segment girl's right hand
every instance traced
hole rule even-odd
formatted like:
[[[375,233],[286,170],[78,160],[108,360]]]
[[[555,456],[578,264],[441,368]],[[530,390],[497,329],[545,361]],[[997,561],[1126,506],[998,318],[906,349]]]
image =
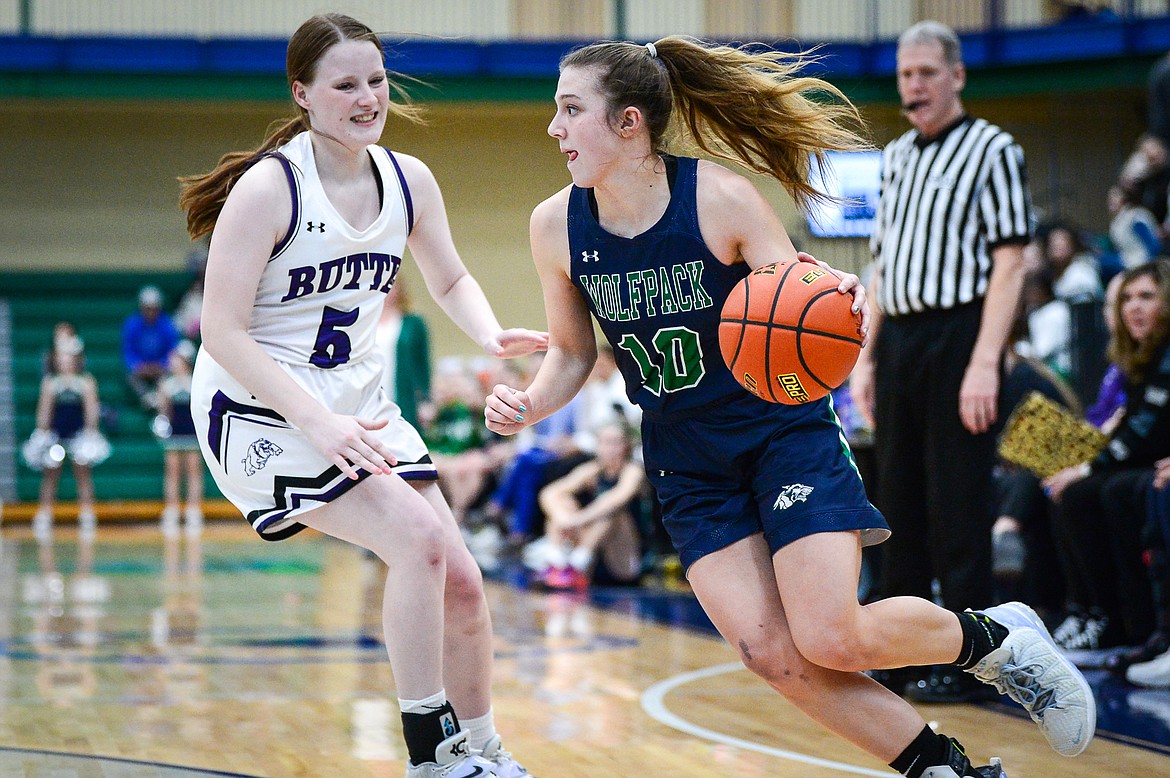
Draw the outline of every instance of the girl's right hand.
[[[383,429],[388,423],[387,419],[373,420],[329,412],[320,416],[301,428],[312,445],[320,451],[349,478],[356,480],[358,476],[357,468],[364,469],[374,475],[391,473],[391,467],[398,462],[382,441],[370,433],[374,430]]]
[[[487,428],[493,432],[503,435],[514,435],[528,425],[527,416],[531,407],[531,403],[526,393],[498,383],[485,401],[484,415]]]

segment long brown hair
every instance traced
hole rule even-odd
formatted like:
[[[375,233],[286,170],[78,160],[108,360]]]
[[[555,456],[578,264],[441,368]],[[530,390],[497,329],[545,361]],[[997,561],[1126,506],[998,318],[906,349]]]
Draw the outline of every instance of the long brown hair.
[[[223,155],[213,170],[204,174],[179,177],[182,187],[180,205],[187,215],[187,229],[193,239],[211,231],[231,189],[242,174],[262,155],[279,147],[310,127],[307,111],[297,104],[298,115],[294,118],[275,121],[259,148],[248,151],[234,151]],[[333,45],[350,40],[372,42],[385,59],[385,51],[376,33],[363,23],[343,14],[330,13],[313,16],[302,24],[289,39],[286,60],[286,73],[290,89],[295,81],[310,85],[315,78],[320,60]],[[400,100],[389,102],[389,113],[414,121],[420,121],[421,110],[410,103],[408,96],[400,86],[391,82]]]
[[[680,36],[671,36],[656,41],[649,47],[627,42],[600,42],[570,52],[561,59],[560,68],[589,67],[597,70],[599,87],[605,97],[612,122],[627,105],[639,108],[644,115],[654,153],[664,153],[672,119],[684,129],[700,150],[716,157],[741,164],[750,170],[776,178],[787,189],[799,207],[807,212],[814,201],[832,199],[809,183],[813,158],[825,166],[825,151],[870,148],[871,144],[860,134],[863,123],[857,109],[838,88],[821,79],[799,74],[814,58],[808,53],[783,53],[755,43],[742,47],[718,45]]]
[[[1114,312],[1118,323],[1111,339],[1108,350],[1108,358],[1120,367],[1131,381],[1142,383],[1148,367],[1170,338],[1170,260],[1160,259],[1124,271],[1119,293],[1114,304]],[[1144,276],[1149,276],[1157,286],[1161,303],[1150,337],[1144,341],[1136,341],[1129,332],[1121,317],[1121,312],[1125,290],[1133,281]]]

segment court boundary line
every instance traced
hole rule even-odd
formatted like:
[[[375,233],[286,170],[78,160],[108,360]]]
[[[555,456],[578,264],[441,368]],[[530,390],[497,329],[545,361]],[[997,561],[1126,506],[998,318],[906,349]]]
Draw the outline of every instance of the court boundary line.
[[[675,688],[697,680],[745,669],[741,663],[735,662],[708,667],[676,675],[658,682],[646,689],[641,696],[641,706],[646,713],[659,722],[672,728],[699,738],[737,747],[791,761],[832,769],[851,774],[888,778],[890,771],[879,771],[824,759],[801,753],[773,747],[741,739],[699,726],[671,712],[664,703],[665,695]]]
[[[195,775],[214,776],[219,776],[223,778],[262,778],[257,775],[223,771],[212,768],[205,768],[162,762],[155,760],[145,760],[126,757],[106,756],[98,754],[64,751],[49,749],[4,746],[0,746],[0,754],[9,753],[49,756],[53,756],[84,761],[100,761],[140,766],[145,767],[158,767],[165,768],[179,772],[187,772]]]

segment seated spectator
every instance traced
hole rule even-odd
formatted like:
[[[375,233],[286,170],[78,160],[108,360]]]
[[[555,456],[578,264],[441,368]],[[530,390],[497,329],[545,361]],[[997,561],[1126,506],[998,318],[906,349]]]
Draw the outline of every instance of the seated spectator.
[[[1119,175],[1119,184],[1137,192],[1141,204],[1151,212],[1159,225],[1165,225],[1168,213],[1167,195],[1170,188],[1170,157],[1165,140],[1151,133],[1144,133],[1139,138],[1131,154],[1124,164]],[[1160,230],[1161,238],[1165,238],[1164,230]]]
[[[1023,356],[1038,359],[1065,380],[1069,380],[1072,364],[1071,348],[1072,332],[1072,320],[1069,305],[1065,300],[1055,298],[1052,282],[1052,273],[1049,267],[1027,273],[1025,277],[1023,292],[1023,306],[1026,323],[1026,339],[1015,341],[1015,347]]]
[[[1119,183],[1110,188],[1108,194],[1108,209],[1112,217],[1109,229],[1109,236],[1117,258],[1114,272],[1135,267],[1153,260],[1161,251],[1161,240],[1159,236],[1158,224],[1153,215],[1141,202],[1139,193],[1132,188]]]
[[[590,454],[596,452],[597,435],[601,428],[616,423],[621,423],[636,429],[640,423],[642,410],[628,399],[623,378],[617,369],[612,348],[606,340],[597,344],[598,355],[589,377],[579,393],[578,414],[574,439],[579,449]]]
[[[1103,288],[1096,260],[1087,248],[1076,229],[1065,223],[1056,223],[1048,226],[1043,242],[1045,261],[1052,274],[1052,286],[1055,297],[1069,303],[1079,302],[1088,299],[1102,299]]]
[[[163,299],[161,291],[156,286],[144,286],[138,294],[138,311],[130,315],[125,321],[122,328],[122,351],[127,374],[127,380],[135,396],[144,408],[157,410],[157,383],[167,371],[171,352],[180,340],[180,335],[170,316],[163,311]]]
[[[1110,362],[1102,378],[1094,401],[1085,412],[1085,419],[1110,435],[1124,413],[1126,401],[1125,390],[1125,374],[1117,364]],[[1117,301],[1122,279],[1121,275],[1115,275],[1106,286],[1104,305],[1102,310],[1105,327],[1111,338],[1115,335],[1117,323]]]
[[[1143,534],[1147,562],[1145,568],[1149,574],[1151,590],[1154,594],[1154,631],[1143,644],[1108,657],[1105,667],[1112,673],[1123,676],[1139,686],[1170,687],[1170,487],[1170,456],[1154,463],[1154,472],[1147,497],[1147,512]]]
[[[549,416],[523,430],[516,436],[515,453],[503,472],[499,486],[491,496],[486,512],[493,520],[506,524],[508,545],[516,550],[542,533],[543,514],[539,504],[539,491],[548,483],[589,457],[580,450],[574,439],[581,398],[578,394],[565,405]],[[543,355],[534,355],[536,364],[543,359]]]
[[[994,477],[999,514],[993,528],[993,571],[996,587],[996,601],[1025,600],[1044,615],[1062,613],[1065,598],[1057,552],[1052,538],[1053,508],[1044,495],[1038,477],[1023,468],[1001,460],[995,468]],[[1035,391],[1075,413],[1081,412],[1077,398],[1066,382],[1043,362],[1011,348],[1005,355],[1005,376],[1000,394],[998,418],[1001,426],[1024,398]],[[1017,333],[1023,326],[1017,321]]]
[[[204,293],[204,277],[201,271],[192,281],[180,300],[173,317],[176,328],[184,338],[196,343],[200,341],[200,322]]]
[[[596,458],[579,465],[567,474],[544,487],[538,496],[546,517],[545,527],[543,584],[554,589],[585,589],[592,583],[603,585],[629,585],[638,583],[642,570],[641,520],[647,482],[644,467],[632,459],[633,437],[623,423],[611,423],[598,430]]]
[[[499,473],[510,455],[511,443],[488,431],[483,422],[483,393],[473,379],[457,361],[444,362],[434,378],[432,411],[422,427],[423,435],[439,474],[439,484],[459,525],[464,528],[470,523],[469,514],[477,508],[482,508],[491,492],[496,487]]]
[[[1157,261],[1123,272],[1116,311],[1118,325],[1110,343],[1110,358],[1124,371],[1126,379],[1126,413],[1111,434],[1108,444],[1093,460],[1067,468],[1044,480],[1043,485],[1058,508],[1057,539],[1071,563],[1064,570],[1068,589],[1080,611],[1073,610],[1054,636],[1068,649],[1091,649],[1143,643],[1154,630],[1152,592],[1142,565],[1142,530],[1147,514],[1146,493],[1155,461],[1170,455],[1170,299],[1170,262]]]
[[[1170,687],[1170,561],[1167,556],[1170,551],[1170,456],[1156,462],[1149,497],[1149,510],[1147,528],[1159,546],[1161,559],[1150,565],[1152,582],[1155,587],[1155,598],[1158,609],[1156,614],[1157,628],[1144,645],[1133,651],[1118,656],[1108,669],[1123,671],[1127,680],[1137,685],[1162,688]]]

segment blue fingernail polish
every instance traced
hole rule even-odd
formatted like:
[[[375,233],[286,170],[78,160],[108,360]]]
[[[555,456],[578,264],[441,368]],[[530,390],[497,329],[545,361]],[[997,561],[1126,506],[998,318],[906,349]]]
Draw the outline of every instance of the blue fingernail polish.
[[[527,410],[526,406],[522,405],[520,407],[520,411],[522,412],[526,412]]]
[[[522,415],[517,414],[515,417],[516,421],[521,422],[525,419]]]

